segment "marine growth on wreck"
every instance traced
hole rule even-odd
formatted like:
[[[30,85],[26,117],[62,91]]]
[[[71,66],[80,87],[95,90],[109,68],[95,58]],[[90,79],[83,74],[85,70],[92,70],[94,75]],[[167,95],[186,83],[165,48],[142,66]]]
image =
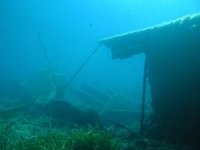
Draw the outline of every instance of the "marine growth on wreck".
[[[200,77],[199,79],[200,71],[200,37],[199,39],[200,31],[200,14],[195,14],[187,16],[158,25],[135,31],[103,39],[99,42],[111,49],[113,58],[117,58],[124,59],[140,53],[144,53],[146,58],[147,67],[146,67],[151,89],[153,113],[152,120],[155,124],[153,131],[149,134],[168,139],[172,141],[188,143],[197,147],[199,146],[198,140],[200,136],[200,132],[199,128],[200,124],[200,113],[199,109],[200,105]]]

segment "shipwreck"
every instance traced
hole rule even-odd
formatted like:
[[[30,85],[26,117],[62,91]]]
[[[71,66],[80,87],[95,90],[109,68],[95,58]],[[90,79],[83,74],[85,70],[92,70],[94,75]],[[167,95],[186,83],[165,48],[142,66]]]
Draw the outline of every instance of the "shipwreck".
[[[200,137],[200,14],[193,14],[195,15],[190,15],[157,25],[136,31],[126,33],[106,38],[100,41],[101,44],[111,49],[112,57],[122,59],[128,58],[137,54],[144,53],[145,57],[145,73],[148,78],[151,89],[153,114],[153,121],[155,124],[155,128],[152,134],[158,137],[168,139],[177,142],[183,142],[194,146],[199,149],[200,147],[199,141]]]

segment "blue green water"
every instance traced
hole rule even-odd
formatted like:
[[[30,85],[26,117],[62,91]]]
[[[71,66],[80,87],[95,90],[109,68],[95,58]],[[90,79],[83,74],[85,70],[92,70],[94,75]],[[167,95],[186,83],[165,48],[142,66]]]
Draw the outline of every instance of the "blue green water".
[[[0,0],[0,60],[1,82],[8,80],[21,80],[33,72],[41,70],[48,69],[47,61],[46,61],[40,44],[37,36],[41,36],[46,47],[50,58],[55,68],[69,79],[90,53],[96,45],[97,41],[105,37],[137,29],[146,27],[189,14],[199,12],[200,6],[197,0],[170,0],[166,1],[154,0],[147,1],[143,0],[86,0],[56,0],[58,1],[50,0]],[[133,92],[134,85],[140,85],[143,64],[141,56],[135,59],[131,59],[124,61],[112,60],[110,52],[106,48],[101,48],[75,81],[83,80],[93,84],[102,84],[111,88],[129,89]]]
[[[75,74],[97,45],[99,40],[114,35],[147,27],[178,18],[186,15],[200,12],[199,0],[109,0],[0,0],[0,138],[0,149],[8,149],[9,143],[15,147],[17,142],[26,142],[31,145],[34,136],[36,145],[38,139],[42,144],[47,143],[54,146],[56,142],[68,141],[73,142],[73,138],[69,140],[67,135],[83,125],[89,124],[95,127],[97,119],[100,128],[105,127],[103,131],[112,131],[113,137],[108,135],[95,130],[89,129],[78,132],[79,136],[88,136],[94,141],[95,137],[91,136],[99,135],[101,146],[105,146],[104,139],[108,138],[108,145],[112,145],[111,138],[118,139],[123,146],[133,146],[133,140],[135,146],[140,149],[149,148],[154,144],[154,149],[158,149],[156,143],[165,149],[165,146],[170,149],[170,144],[165,142],[148,139],[133,134],[125,127],[125,133],[123,126],[113,127],[113,123],[111,119],[111,126],[105,118],[109,117],[122,124],[127,125],[132,129],[138,131],[139,127],[143,77],[144,55],[140,54],[124,60],[117,59],[113,59],[110,50],[104,47],[100,48],[79,73]],[[151,110],[151,98],[149,85],[147,81],[146,108],[148,115]],[[77,74],[68,88],[66,88],[63,95],[62,90],[58,91]],[[51,140],[41,141],[51,136],[55,136],[51,144]],[[62,127],[66,127],[64,131],[62,128],[57,128],[58,123]],[[37,133],[44,132],[43,138]],[[60,98],[56,95],[61,91]],[[128,150],[128,148],[122,148],[122,150]],[[58,99],[63,101],[53,101]],[[77,104],[77,108],[72,105]],[[55,128],[52,132],[48,132]]]

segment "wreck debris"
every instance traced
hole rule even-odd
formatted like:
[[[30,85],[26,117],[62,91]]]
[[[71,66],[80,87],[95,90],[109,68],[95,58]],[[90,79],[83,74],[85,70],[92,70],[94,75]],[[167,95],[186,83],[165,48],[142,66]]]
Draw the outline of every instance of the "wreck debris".
[[[200,134],[199,125],[200,127],[200,110],[199,112],[200,104],[200,77],[200,37],[199,39],[200,31],[200,14],[196,14],[192,15],[189,15],[169,22],[136,31],[123,34],[103,39],[99,42],[111,49],[113,58],[117,58],[124,59],[140,53],[144,53],[146,57],[148,76],[151,89],[152,101],[152,105],[154,113],[155,132],[152,134],[174,141],[189,143],[199,150],[200,147],[198,141]]]

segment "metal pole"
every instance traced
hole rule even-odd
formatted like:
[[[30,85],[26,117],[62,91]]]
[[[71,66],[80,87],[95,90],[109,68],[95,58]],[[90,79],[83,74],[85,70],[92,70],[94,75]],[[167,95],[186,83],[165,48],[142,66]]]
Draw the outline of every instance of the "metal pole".
[[[141,116],[140,120],[141,118],[140,123],[140,134],[143,134],[144,130],[144,124],[145,112],[145,108],[146,94],[146,89],[147,75],[147,67],[146,69],[147,63],[146,64],[147,60],[146,62],[146,57],[145,55],[144,62],[144,68],[143,79],[143,83],[142,96],[141,111]]]
[[[55,85],[57,86],[57,82],[55,74],[52,63],[51,62],[48,55],[47,50],[40,36],[38,37],[39,39],[39,41],[41,45],[42,49],[44,53],[45,58],[47,61],[51,74]]]
[[[71,83],[79,74],[85,66],[95,54],[100,47],[102,45],[98,44],[97,46],[88,57],[78,69],[73,75],[68,82],[64,85],[63,90],[67,88]]]

